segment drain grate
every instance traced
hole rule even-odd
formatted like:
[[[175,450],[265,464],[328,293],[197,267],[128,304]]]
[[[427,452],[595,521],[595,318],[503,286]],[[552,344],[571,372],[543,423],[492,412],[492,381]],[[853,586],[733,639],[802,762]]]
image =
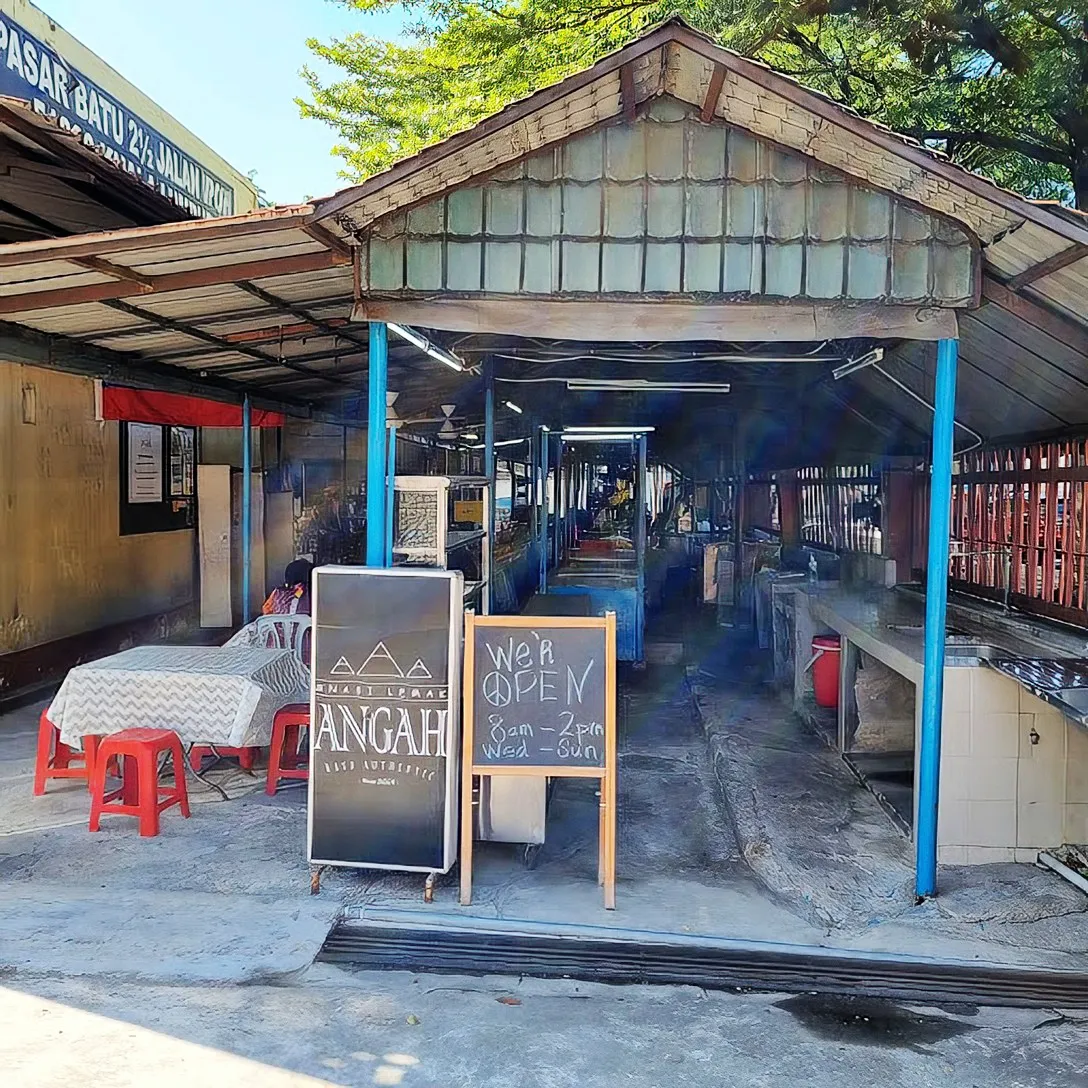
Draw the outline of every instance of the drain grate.
[[[966,1002],[983,1005],[1088,1008],[1088,974],[1020,969],[805,950],[676,944],[456,930],[394,928],[351,921],[338,924],[329,935],[318,958],[323,961],[353,965],[367,969],[479,975],[487,974],[572,979],[604,983],[692,985],[715,990],[748,990],[860,995],[915,1002]]]

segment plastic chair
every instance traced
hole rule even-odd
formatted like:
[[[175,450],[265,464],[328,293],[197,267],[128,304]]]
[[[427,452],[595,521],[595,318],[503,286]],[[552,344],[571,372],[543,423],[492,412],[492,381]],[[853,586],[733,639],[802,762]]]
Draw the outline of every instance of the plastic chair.
[[[309,776],[308,768],[298,766],[301,735],[310,726],[310,707],[304,704],[287,706],[279,710],[274,717],[273,730],[265,792],[269,795],[275,795],[281,779],[307,780]]]
[[[99,746],[93,770],[89,831],[99,831],[101,816],[113,814],[137,816],[139,820],[139,834],[143,837],[153,837],[159,834],[159,815],[165,809],[178,804],[184,817],[188,818],[190,814],[185,778],[183,749],[178,736],[172,731],[136,728],[122,731],[106,736]],[[106,793],[106,766],[113,756],[123,759],[122,787]],[[160,786],[158,780],[158,757],[167,753],[173,760],[174,786]]]
[[[312,618],[304,614],[277,614],[260,616],[237,632],[225,643],[223,647],[248,646],[289,650],[308,668],[309,643]]]
[[[276,615],[259,616],[255,622],[257,646],[290,650],[303,664],[307,664],[308,643],[311,626],[311,617],[304,614]]]
[[[48,779],[83,779],[90,783],[99,740],[99,736],[84,736],[83,741],[83,750],[75,749],[61,742],[59,729],[49,720],[47,707],[40,715],[35,765],[33,792],[36,796],[44,795]]]

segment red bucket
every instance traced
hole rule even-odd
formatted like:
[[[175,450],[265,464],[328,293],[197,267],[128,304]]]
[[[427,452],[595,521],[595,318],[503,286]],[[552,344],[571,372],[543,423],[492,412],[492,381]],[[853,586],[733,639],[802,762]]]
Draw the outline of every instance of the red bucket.
[[[815,636],[812,641],[812,650],[814,657],[812,666],[815,701],[819,707],[835,710],[838,706],[841,647],[839,636]]]

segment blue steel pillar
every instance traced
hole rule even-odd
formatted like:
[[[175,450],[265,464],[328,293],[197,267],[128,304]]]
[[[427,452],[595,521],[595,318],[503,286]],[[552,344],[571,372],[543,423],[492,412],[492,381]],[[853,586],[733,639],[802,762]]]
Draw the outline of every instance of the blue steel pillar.
[[[937,888],[937,836],[948,573],[954,418],[958,345],[957,340],[941,340],[938,344],[932,444],[932,465],[929,518],[922,710],[917,774],[918,794],[915,830],[916,848],[916,893],[919,898],[935,895]]]
[[[487,515],[488,581],[484,591],[487,595],[489,613],[494,610],[494,584],[495,580],[494,561],[494,544],[497,476],[495,453],[495,411],[494,366],[493,361],[489,356],[484,363],[485,379],[485,404],[484,473],[489,483],[489,495]]]
[[[634,491],[634,508],[633,543],[636,551],[637,565],[637,586],[635,640],[635,661],[641,663],[644,658],[645,596],[645,571],[647,542],[646,504],[647,438],[643,433],[637,440],[636,477]]]
[[[252,442],[251,403],[247,394],[243,401],[242,424],[243,466],[241,523],[242,565],[242,603],[243,623],[248,624],[251,619],[251,574],[252,556],[251,527],[252,487]]]
[[[394,519],[395,497],[396,455],[396,442],[397,428],[394,424],[388,428],[388,451],[386,489],[385,531],[385,566],[393,567]]]
[[[385,567],[386,539],[386,403],[388,351],[386,324],[379,322],[369,322],[368,381],[367,470],[366,505],[367,528],[366,539],[366,565],[373,567]]]
[[[546,594],[548,558],[548,500],[547,489],[549,453],[549,433],[541,426],[539,432],[540,511],[538,527],[539,531],[539,593]]]
[[[560,435],[554,437],[555,448],[554,477],[553,491],[555,510],[553,528],[553,564],[557,570],[561,560],[561,520],[563,508],[561,479],[562,475],[562,449],[563,443]]]

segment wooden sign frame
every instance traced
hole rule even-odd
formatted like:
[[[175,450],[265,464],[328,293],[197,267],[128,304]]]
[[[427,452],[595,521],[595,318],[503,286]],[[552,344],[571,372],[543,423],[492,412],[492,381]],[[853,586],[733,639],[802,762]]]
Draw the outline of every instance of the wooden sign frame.
[[[494,615],[480,617],[470,610],[465,613],[463,668],[463,701],[460,881],[460,904],[471,905],[474,837],[473,804],[473,777],[496,775],[595,778],[600,782],[599,799],[598,883],[603,887],[605,909],[615,909],[617,769],[616,711],[616,614],[611,611],[600,617]],[[605,745],[603,766],[477,765],[474,761],[475,723],[474,719],[475,631],[477,627],[522,629],[526,630],[572,628],[604,630],[605,636]]]

